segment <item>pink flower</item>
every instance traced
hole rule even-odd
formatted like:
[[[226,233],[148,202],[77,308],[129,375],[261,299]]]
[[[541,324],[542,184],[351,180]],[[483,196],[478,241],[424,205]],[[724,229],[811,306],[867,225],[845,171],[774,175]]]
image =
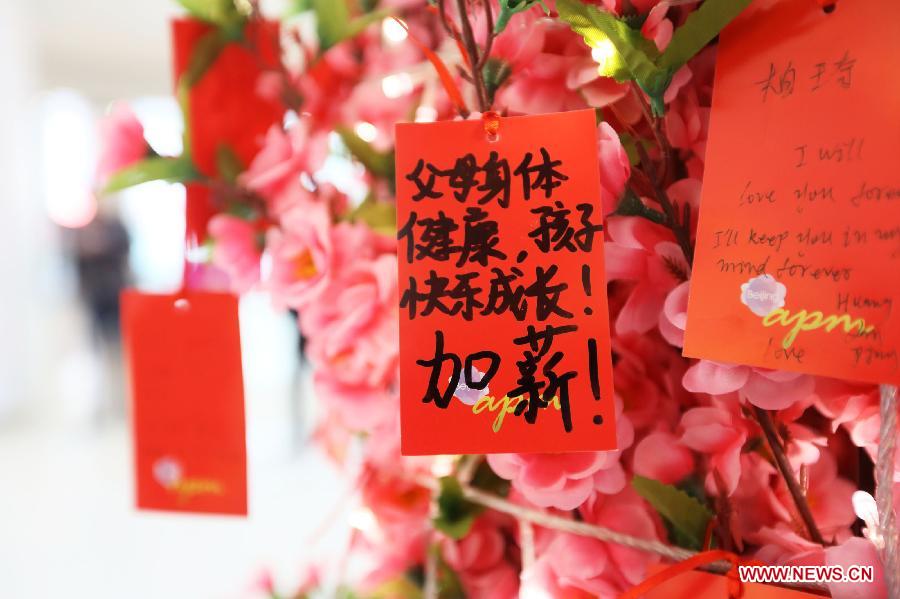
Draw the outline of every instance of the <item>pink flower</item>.
[[[738,391],[741,398],[760,408],[771,410],[783,410],[810,398],[814,384],[813,377],[797,373],[752,368],[747,366],[723,364],[705,360],[700,360],[685,373],[683,384],[687,390],[696,393],[708,393],[712,395],[720,395]]]
[[[626,484],[625,474],[619,462],[619,455],[633,442],[633,430],[627,418],[621,415],[621,403],[617,401],[617,423],[618,449],[614,451],[547,454],[492,454],[487,457],[488,463],[497,475],[511,481],[513,485],[529,501],[541,507],[553,507],[566,510],[574,509],[583,503],[596,491],[607,494],[619,492]]]
[[[874,571],[874,582],[828,582],[827,585],[833,599],[887,599],[887,590],[884,578],[884,569],[875,547],[869,540],[858,537],[850,537],[842,543],[825,549],[825,566],[842,566],[846,572],[848,567],[858,565],[872,566]]]
[[[239,183],[247,188],[260,194],[269,201],[274,214],[282,212],[293,203],[285,200],[297,195],[304,195],[299,179],[302,172],[313,173],[321,166],[327,153],[324,139],[320,136],[311,136],[309,119],[301,119],[286,130],[274,124],[267,133],[262,147],[246,171],[239,176]]]
[[[658,324],[660,332],[667,341],[677,347],[682,347],[684,342],[684,333],[687,321],[687,314],[688,298],[690,285],[689,281],[685,281],[670,291],[665,300]]]
[[[568,533],[551,533],[541,544],[533,569],[523,573],[521,599],[535,599],[543,597],[566,598],[615,597],[645,579],[648,567],[660,560],[657,556],[620,545]],[[629,487],[614,496],[596,496],[580,509],[586,522],[606,527],[632,536],[653,540],[661,539],[661,528],[655,516],[644,501]]]
[[[838,476],[836,460],[830,452],[822,452],[819,460],[809,468],[809,485],[806,495],[813,517],[824,537],[829,539],[835,536],[843,539],[850,534],[849,527],[856,519],[851,500],[852,495],[856,488],[851,482]],[[780,518],[789,523],[799,523],[793,501],[784,483],[780,480],[775,495],[779,502],[774,507]]]
[[[642,35],[646,38],[652,40],[660,51],[663,51],[671,40],[673,32],[673,24],[666,16],[670,4],[666,1],[662,1],[651,8],[641,28]]]
[[[526,114],[534,114],[572,110],[586,107],[586,102],[577,89],[582,83],[570,79],[570,71],[579,61],[589,57],[589,51],[580,36],[575,35],[567,25],[554,19],[539,18],[528,35],[542,35],[544,44],[539,54],[532,60],[530,64],[515,74],[509,83],[497,95],[497,106],[507,106],[510,111]],[[593,71],[596,75],[596,62]]]
[[[314,375],[314,387],[318,398],[328,407],[343,426],[353,431],[371,432],[375,428],[391,421],[399,411],[398,397],[383,385],[370,386],[364,383],[354,384],[344,382],[334,375],[331,369],[319,368]]]
[[[255,223],[221,212],[211,219],[208,226],[210,235],[213,240],[213,263],[228,274],[232,290],[237,294],[241,294],[251,289],[260,279],[261,238],[262,234]]]
[[[700,179],[708,135],[709,117],[710,108],[700,106],[696,90],[694,87],[687,88],[674,99],[667,109],[664,120],[666,133],[672,146],[689,152],[688,161],[692,158],[699,160],[700,164],[700,173],[696,169],[690,172],[690,176]]]
[[[635,448],[633,456],[633,469],[636,474],[657,480],[667,484],[675,484],[691,474],[694,468],[693,454],[681,441],[677,436],[665,431],[657,431],[651,433],[639,441]]]
[[[281,216],[281,227],[270,231],[267,240],[267,251],[272,259],[272,271],[267,283],[276,306],[302,309],[320,297],[328,286],[333,275],[334,247],[329,214],[323,204],[305,203],[296,205]]]
[[[519,586],[518,573],[511,563],[506,559],[507,545],[504,534],[495,518],[488,514],[478,518],[467,535],[463,539],[455,541],[446,537],[441,544],[443,556],[447,563],[460,578],[466,592],[466,596],[475,599],[514,599],[518,597]]]
[[[754,558],[769,564],[782,565],[824,565],[824,554],[823,547],[806,539],[782,524],[775,527],[765,526],[747,535],[752,542],[761,546]]]
[[[707,477],[707,486],[715,490],[712,471],[717,471],[721,476],[728,494],[734,493],[741,475],[741,451],[749,433],[749,423],[741,416],[737,402],[724,400],[713,403],[710,407],[698,407],[686,411],[682,417],[680,426],[684,431],[680,440],[684,445],[709,456],[709,473]]]
[[[680,248],[673,240],[672,234],[668,229],[639,217],[617,217],[610,217],[607,222],[608,240],[605,245],[606,270],[608,280],[622,280],[635,282],[627,300],[616,318],[615,331],[620,335],[631,333],[645,334],[656,326],[668,293],[688,277],[689,267]]]
[[[541,17],[536,11],[527,11],[511,19],[502,33],[494,39],[491,52],[491,57],[502,61],[511,69],[513,77],[521,69],[525,69],[532,65],[543,48],[546,35],[546,27],[538,24]],[[475,29],[480,32],[486,31],[479,22]]]
[[[598,151],[600,166],[601,197],[604,213],[608,214],[614,212],[618,205],[621,195],[630,176],[630,162],[617,133],[607,122],[601,122],[598,128]]]
[[[328,369],[328,375],[346,384],[376,387],[390,383],[396,379],[399,351],[397,334],[398,318],[398,288],[396,255],[385,254],[368,260],[361,256],[345,268],[340,268],[340,276],[333,280],[325,296],[301,312],[301,329],[310,337],[309,352],[317,367]]]
[[[432,500],[431,490],[416,483],[413,476],[424,474],[397,456],[390,463],[376,463],[367,457],[357,481],[363,507],[358,513],[359,521],[356,527],[359,533],[353,540],[351,550],[364,572],[361,585],[365,591],[403,573],[416,564],[422,563],[430,530],[429,511]]]
[[[127,104],[118,101],[111,108],[109,112],[100,123],[99,128],[100,141],[102,150],[97,165],[95,177],[96,184],[101,187],[105,185],[109,177],[118,171],[135,163],[148,156],[152,151],[144,138],[143,127],[133,112]]]

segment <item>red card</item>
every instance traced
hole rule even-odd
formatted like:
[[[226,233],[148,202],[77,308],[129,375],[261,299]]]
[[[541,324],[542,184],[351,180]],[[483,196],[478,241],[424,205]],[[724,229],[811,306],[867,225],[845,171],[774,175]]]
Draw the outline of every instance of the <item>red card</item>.
[[[594,111],[505,118],[499,120],[499,140],[489,141],[483,120],[396,125],[400,302],[401,412],[402,452],[407,455],[450,453],[546,452],[615,449],[616,441],[603,252],[602,220]]]
[[[900,299],[900,183],[897,172],[900,149],[900,78],[889,75],[900,71],[900,3],[877,0],[838,1],[829,14],[812,0],[760,0],[723,32],[719,49],[695,263],[693,270],[684,352],[688,356],[879,383],[900,382],[900,319],[892,304]]]
[[[691,571],[680,574],[643,595],[644,599],[729,599],[728,582],[725,576],[698,571]],[[820,598],[821,596],[771,585],[755,583],[744,583],[743,588],[744,592],[743,599],[807,599]],[[656,566],[650,569],[653,574],[666,568],[666,566]]]
[[[217,153],[222,145],[232,150],[245,168],[260,149],[265,133],[272,125],[280,122],[285,111],[280,101],[262,98],[256,91],[260,75],[267,69],[274,70],[279,63],[279,28],[277,22],[254,20],[245,27],[243,44],[228,43],[189,92],[187,122],[189,130],[191,158],[200,171],[211,176],[217,175]],[[195,19],[183,18],[172,21],[175,84],[189,67],[191,59],[204,36],[213,30],[213,26]],[[187,232],[198,235],[201,239],[188,239],[190,246],[202,244],[208,221],[216,212],[205,186],[187,185]]]
[[[138,508],[243,515],[247,513],[245,428],[237,298],[228,294],[190,292],[180,295],[150,295],[131,290],[122,295],[122,317],[125,351],[130,377],[132,419]]]

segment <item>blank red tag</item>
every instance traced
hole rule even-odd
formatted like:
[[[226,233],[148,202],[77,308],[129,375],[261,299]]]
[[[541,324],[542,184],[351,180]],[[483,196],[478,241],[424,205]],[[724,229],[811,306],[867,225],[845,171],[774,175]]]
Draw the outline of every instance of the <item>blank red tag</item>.
[[[245,426],[237,298],[229,294],[193,292],[177,295],[150,295],[131,290],[122,294],[123,335],[131,388],[137,507],[142,509],[246,515],[247,508]]]
[[[490,123],[481,120],[397,125],[397,183],[400,275],[401,443],[404,454],[532,452],[557,452],[615,449],[616,440],[603,252],[602,218],[593,110],[500,119],[495,137]]]

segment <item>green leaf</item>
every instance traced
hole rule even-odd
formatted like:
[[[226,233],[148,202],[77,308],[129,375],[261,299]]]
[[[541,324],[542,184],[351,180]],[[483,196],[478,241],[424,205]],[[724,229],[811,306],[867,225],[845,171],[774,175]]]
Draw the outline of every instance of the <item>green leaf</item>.
[[[324,52],[345,38],[349,27],[350,16],[346,0],[312,0],[313,9],[316,15],[317,32],[319,40],[319,51]]]
[[[177,0],[193,17],[217,25],[221,25],[241,16],[237,10],[236,6],[233,0]]]
[[[341,127],[336,127],[336,131],[351,154],[371,172],[377,176],[393,181],[394,175],[394,152],[380,152],[357,135],[351,128]]]
[[[216,164],[219,175],[229,183],[234,183],[240,174],[245,169],[239,158],[231,147],[226,144],[219,144],[216,149]]]
[[[658,224],[663,224],[667,221],[665,215],[658,211],[648,207],[632,190],[626,188],[620,201],[613,215],[624,216],[639,216]]]
[[[422,599],[423,595],[422,590],[411,581],[404,577],[398,577],[380,584],[366,595],[366,599]]]
[[[178,82],[179,87],[190,89],[199,81],[216,60],[229,41],[220,29],[212,29],[203,35],[197,42],[185,71]]]
[[[472,503],[465,499],[460,483],[455,477],[448,476],[440,478],[440,493],[437,499],[438,513],[432,520],[434,527],[454,539],[461,539],[467,535],[478,514],[482,511],[483,507]]]
[[[510,65],[505,61],[501,59],[491,57],[487,60],[483,70],[483,78],[489,101],[492,104],[497,91],[506,81],[512,73]]]
[[[634,29],[626,22],[592,5],[587,5],[579,0],[557,0],[556,5],[560,18],[569,24],[573,31],[580,34],[590,47],[601,50],[603,61],[600,67],[603,74],[614,78],[620,82],[634,80],[649,96],[655,113],[661,114],[663,107],[662,97],[671,81],[674,70],[667,68],[661,68],[654,64],[659,55],[654,43],[644,38],[639,29]]]
[[[397,215],[395,203],[375,200],[373,196],[369,196],[357,207],[346,216],[347,220],[354,222],[364,222],[373,230],[378,233],[392,237],[396,235],[397,227],[396,221]]]
[[[101,192],[105,194],[116,192],[129,187],[155,180],[163,180],[171,182],[183,182],[191,180],[197,177],[197,173],[192,164],[188,161],[180,157],[150,157],[122,169],[110,176]]]
[[[510,19],[513,15],[531,8],[536,5],[540,6],[546,15],[551,14],[549,9],[543,0],[500,0],[500,11],[495,22],[494,30],[494,34],[498,35],[504,31]]]
[[[702,546],[708,524],[713,515],[706,506],[673,485],[664,484],[656,480],[635,475],[632,481],[632,485],[638,493],[653,506],[656,510],[673,528],[675,532],[672,537],[683,546],[687,545],[691,548],[698,549]]]
[[[698,9],[692,12],[683,25],[675,31],[670,42],[658,63],[662,67],[677,70],[701,50],[732,20],[739,15],[741,11],[749,5],[752,0],[705,0]]]

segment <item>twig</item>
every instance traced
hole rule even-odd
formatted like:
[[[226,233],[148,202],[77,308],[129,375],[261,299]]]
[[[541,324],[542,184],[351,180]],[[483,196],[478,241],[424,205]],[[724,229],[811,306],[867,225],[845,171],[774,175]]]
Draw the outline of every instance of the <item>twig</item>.
[[[681,248],[688,265],[692,264],[694,251],[691,238],[689,218],[690,212],[690,206],[686,203],[682,208],[682,216],[678,216],[678,207],[669,197],[658,181],[655,167],[646,151],[640,143],[635,143],[636,148],[657,202],[660,206],[666,219],[665,225],[672,230],[677,242]]]
[[[471,23],[466,10],[466,0],[456,0],[457,10],[461,26],[463,40],[468,57],[468,63],[472,70],[471,74],[475,88],[480,110],[482,113],[488,110],[488,104],[486,91],[480,65],[482,65],[478,47],[474,37]]]
[[[535,552],[534,530],[532,523],[526,520],[518,519],[519,543],[521,551],[522,561],[522,566],[521,570],[523,574],[530,571],[533,566],[536,557]]]
[[[662,130],[661,119],[653,116],[640,88],[633,80],[631,83],[631,89],[638,99],[641,108],[642,114],[650,129],[659,148],[663,158],[660,178],[657,182],[660,186],[664,186],[666,177],[670,175],[672,170],[671,166],[673,154],[672,148],[668,141],[667,137]]]
[[[763,431],[778,468],[792,497],[797,510],[807,529],[811,540],[821,545],[826,544],[815,522],[806,499],[794,474],[774,426],[773,421],[769,412],[753,405],[754,414]]]
[[[900,538],[898,534],[893,506],[893,495],[897,415],[896,386],[882,385],[880,391],[880,412],[881,422],[875,472],[876,480],[876,500],[879,519],[879,531],[883,544],[881,553],[886,585],[889,599],[900,599]]]
[[[462,485],[463,496],[472,502],[498,512],[510,515],[520,521],[525,521],[549,529],[588,537],[655,554],[674,561],[681,561],[693,556],[697,552],[669,545],[659,541],[631,536],[608,528],[558,516],[542,510],[527,507],[513,503],[501,497],[467,485]],[[711,572],[723,573],[728,571],[732,566],[728,561],[720,561],[701,568]],[[435,492],[439,491],[438,481],[428,477],[417,477],[414,482]],[[825,589],[824,584],[812,583],[784,584],[797,588]]]

